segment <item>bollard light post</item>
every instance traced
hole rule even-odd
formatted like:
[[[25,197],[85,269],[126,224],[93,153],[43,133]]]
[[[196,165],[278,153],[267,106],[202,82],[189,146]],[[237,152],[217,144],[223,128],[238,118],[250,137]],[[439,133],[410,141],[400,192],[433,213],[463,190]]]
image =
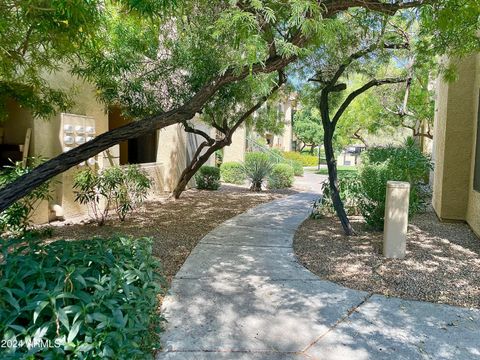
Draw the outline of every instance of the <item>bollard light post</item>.
[[[410,192],[410,185],[408,182],[388,181],[387,183],[384,226],[383,251],[383,255],[388,258],[404,258],[406,251],[406,239],[408,223],[409,198]]]

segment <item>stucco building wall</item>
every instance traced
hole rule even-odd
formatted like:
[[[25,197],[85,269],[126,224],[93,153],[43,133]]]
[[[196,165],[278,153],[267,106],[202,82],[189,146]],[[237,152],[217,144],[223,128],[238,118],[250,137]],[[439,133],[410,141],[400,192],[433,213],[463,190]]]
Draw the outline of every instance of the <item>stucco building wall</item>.
[[[473,55],[457,62],[458,81],[447,83],[440,79],[437,83],[437,91],[435,121],[434,130],[435,128],[433,156],[435,167],[433,179],[433,206],[440,219],[447,220],[467,221],[476,233],[480,234],[480,193],[473,189],[473,180],[475,169],[475,153],[478,116],[479,82],[478,70],[479,56]]]
[[[223,162],[243,162],[245,159],[246,146],[247,138],[247,131],[245,126],[241,126],[233,133],[231,145],[224,148],[223,157]]]
[[[472,158],[470,166],[472,175],[471,174],[468,195],[469,200],[467,210],[466,220],[479,237],[480,235],[480,191],[474,190],[473,188],[473,184],[475,169],[475,157],[480,155],[476,155],[476,149],[478,146],[477,142],[480,140],[477,136],[478,132],[478,127],[480,123],[480,110],[479,106],[480,102],[480,96],[479,92],[480,86],[480,54],[476,54],[475,75],[473,78],[475,83],[473,94],[473,110],[474,116],[472,128],[473,137],[472,148]]]

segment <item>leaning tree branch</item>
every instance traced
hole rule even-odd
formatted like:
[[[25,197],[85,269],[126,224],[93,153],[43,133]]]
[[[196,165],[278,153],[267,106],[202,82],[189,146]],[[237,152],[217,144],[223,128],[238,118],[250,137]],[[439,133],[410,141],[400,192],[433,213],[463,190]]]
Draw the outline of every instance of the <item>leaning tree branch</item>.
[[[435,3],[435,0],[425,0],[403,1],[398,1],[387,3],[380,0],[329,0],[325,2],[319,1],[327,8],[327,14],[335,14],[346,10],[352,7],[361,7],[373,11],[383,13],[389,15],[394,15],[397,11],[406,9],[419,7],[428,4]]]
[[[401,83],[407,80],[404,78],[386,78],[384,79],[374,79],[368,82],[359,88],[351,92],[340,106],[332,119],[332,125],[334,130],[338,121],[352,101],[361,94],[373,87],[388,84]]]
[[[184,121],[183,124],[185,131],[191,133],[201,136],[206,140],[207,144],[210,144],[214,142],[215,140],[211,138],[208,134],[201,130],[193,127],[186,121]]]
[[[360,132],[362,129],[363,128],[358,128],[353,134],[352,138],[361,141],[365,146],[365,148],[368,148],[369,146],[364,136],[361,135]]]
[[[398,43],[394,43],[376,42],[365,48],[359,50],[348,56],[346,60],[340,65],[335,73],[331,79],[326,83],[331,87],[335,85],[339,79],[344,73],[350,64],[359,59],[379,49],[388,49],[393,50],[404,49],[408,49],[410,45],[408,42]]]

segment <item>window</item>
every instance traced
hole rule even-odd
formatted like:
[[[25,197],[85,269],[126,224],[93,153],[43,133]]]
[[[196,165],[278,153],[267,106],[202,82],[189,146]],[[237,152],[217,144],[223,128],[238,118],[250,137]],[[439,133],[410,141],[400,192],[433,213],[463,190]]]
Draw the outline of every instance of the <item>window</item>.
[[[476,147],[475,162],[474,175],[474,179],[473,186],[474,190],[479,191],[480,193],[480,93],[479,96],[479,107],[477,111],[477,126]]]
[[[151,133],[134,139],[128,140],[128,163],[132,164],[151,163],[156,162],[157,146],[157,136],[156,131]]]
[[[120,165],[131,164],[152,163],[156,162],[157,148],[157,131],[155,130],[150,133],[137,138],[124,141],[119,144],[120,156],[119,161]],[[109,130],[111,130],[122,126],[128,124],[131,120],[123,116],[120,108],[116,107],[110,108],[108,113],[109,125]]]

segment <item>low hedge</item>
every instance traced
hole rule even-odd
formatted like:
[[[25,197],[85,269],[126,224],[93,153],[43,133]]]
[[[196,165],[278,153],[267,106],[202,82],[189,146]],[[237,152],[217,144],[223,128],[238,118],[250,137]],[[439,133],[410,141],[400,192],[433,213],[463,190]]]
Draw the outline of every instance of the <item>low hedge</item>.
[[[244,167],[241,163],[233,162],[226,162],[221,165],[220,170],[221,177],[224,182],[234,184],[244,184],[246,177]]]
[[[302,176],[304,175],[304,171],[303,166],[301,162],[295,160],[291,160],[289,163],[292,167],[294,171],[294,175],[297,176]]]
[[[216,167],[212,166],[202,166],[195,175],[196,184],[198,189],[217,190],[220,186],[220,169]]]
[[[0,337],[8,347],[2,348],[2,359],[129,359],[151,359],[153,351],[158,344],[161,318],[157,311],[161,279],[157,272],[160,266],[152,255],[150,239],[135,239],[119,238],[80,241],[57,241],[46,245],[36,241],[12,241],[2,244],[2,258],[0,262]]]
[[[271,189],[278,189],[291,187],[293,185],[294,177],[294,169],[289,164],[280,163],[272,166],[271,172],[268,176],[268,187]]]
[[[288,152],[284,152],[283,154],[284,158],[285,158],[289,160],[294,160],[299,162],[304,166],[316,166],[318,163],[318,157],[313,155],[303,154],[298,152],[292,151]]]

